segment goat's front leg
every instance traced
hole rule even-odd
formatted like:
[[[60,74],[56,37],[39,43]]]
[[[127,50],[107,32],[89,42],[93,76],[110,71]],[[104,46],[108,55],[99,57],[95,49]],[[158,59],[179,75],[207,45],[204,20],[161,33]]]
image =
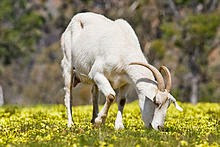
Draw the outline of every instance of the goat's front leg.
[[[115,122],[115,130],[117,130],[124,129],[123,120],[122,118],[124,106],[126,102],[126,94],[128,91],[128,87],[130,86],[126,85],[119,89],[119,93],[117,97],[118,110],[117,115]]]
[[[123,120],[122,118],[124,106],[126,102],[126,99],[124,98],[120,98],[118,101],[118,109],[117,116],[115,122],[115,130],[119,130],[124,129]]]
[[[96,74],[95,72],[93,79],[97,86],[100,91],[105,95],[106,99],[106,101],[103,108],[102,109],[95,120],[95,124],[96,126],[100,126],[103,122],[104,124],[108,113],[108,111],[111,105],[115,99],[115,95],[116,95],[114,91],[106,77],[102,74],[97,72]]]
[[[98,87],[94,84],[92,87],[91,93],[92,91],[92,96],[93,110],[93,114],[91,122],[92,123],[94,124],[95,123],[95,119],[98,115],[99,109],[98,104],[99,94]]]

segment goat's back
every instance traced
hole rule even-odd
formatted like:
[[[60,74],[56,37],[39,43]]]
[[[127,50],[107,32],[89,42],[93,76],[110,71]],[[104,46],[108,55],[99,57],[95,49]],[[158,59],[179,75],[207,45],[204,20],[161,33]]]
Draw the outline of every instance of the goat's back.
[[[145,60],[140,48],[140,46],[136,35],[130,25],[125,21],[121,19],[113,21],[101,15],[89,12],[85,13],[80,13],[74,16],[71,21],[63,35],[67,34],[71,34],[72,42],[67,45],[69,50],[72,52],[72,56],[73,66],[80,72],[84,74],[88,74],[91,69],[92,65],[94,64],[95,60],[99,59],[103,60],[103,67],[108,68],[102,70],[111,71],[117,69],[121,70],[125,64],[128,64],[128,60],[132,58],[142,58]]]

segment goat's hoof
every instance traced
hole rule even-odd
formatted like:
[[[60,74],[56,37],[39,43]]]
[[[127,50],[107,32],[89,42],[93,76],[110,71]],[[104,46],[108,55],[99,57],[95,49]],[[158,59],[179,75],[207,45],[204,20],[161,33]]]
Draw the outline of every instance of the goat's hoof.
[[[95,120],[94,125],[96,127],[100,127],[102,123],[102,119],[99,117],[98,116]]]
[[[71,122],[68,122],[67,127],[70,128],[73,124],[72,120]]]
[[[124,129],[124,125],[122,123],[118,123],[116,124],[115,125],[115,130],[123,130]]]
[[[102,124],[106,124],[105,123],[107,116],[108,115],[103,115],[102,117],[101,115],[102,123]]]
[[[101,117],[101,118],[103,121],[102,122],[106,119],[107,115],[103,114]]]
[[[93,119],[90,121],[93,125],[95,123],[95,119]]]

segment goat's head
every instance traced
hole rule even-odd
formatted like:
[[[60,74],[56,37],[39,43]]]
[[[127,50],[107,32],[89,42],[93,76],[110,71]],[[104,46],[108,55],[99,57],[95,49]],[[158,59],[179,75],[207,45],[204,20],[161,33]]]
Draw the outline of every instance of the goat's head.
[[[146,67],[151,70],[154,75],[157,81],[157,84],[158,88],[154,98],[154,100],[152,103],[151,101],[146,99],[145,103],[146,103],[145,107],[143,110],[142,115],[149,115],[143,118],[142,116],[144,122],[147,127],[151,126],[156,130],[158,130],[162,128],[163,127],[166,114],[168,108],[171,102],[173,102],[177,110],[182,111],[182,109],[177,103],[175,98],[170,94],[171,84],[171,76],[169,71],[167,67],[163,66],[160,67],[160,72],[153,66],[149,64],[138,63],[134,62],[136,63],[132,63],[129,65],[140,65]],[[162,75],[161,72],[163,71],[165,74],[166,86]]]

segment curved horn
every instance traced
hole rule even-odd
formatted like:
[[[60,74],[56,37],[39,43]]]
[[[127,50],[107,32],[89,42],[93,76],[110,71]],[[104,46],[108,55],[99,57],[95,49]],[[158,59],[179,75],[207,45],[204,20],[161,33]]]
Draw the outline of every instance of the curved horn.
[[[140,65],[146,67],[152,71],[158,83],[158,89],[162,91],[164,91],[165,87],[164,81],[162,76],[160,72],[153,66],[149,64],[146,64],[137,62],[133,62],[128,65]]]
[[[165,73],[166,88],[165,89],[169,92],[170,92],[172,84],[171,75],[169,69],[165,66],[161,66],[159,70],[161,71],[159,72],[164,71]]]

